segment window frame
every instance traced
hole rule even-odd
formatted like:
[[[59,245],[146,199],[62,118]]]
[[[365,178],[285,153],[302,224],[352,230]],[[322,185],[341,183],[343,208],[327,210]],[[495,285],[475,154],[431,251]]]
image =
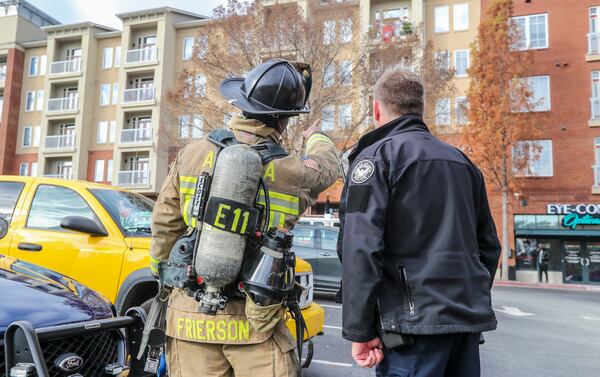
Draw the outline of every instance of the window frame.
[[[343,44],[350,43],[353,41],[353,35],[354,23],[352,17],[338,20],[337,24],[339,28],[339,33],[338,31],[339,38],[339,42]]]
[[[112,92],[111,91],[111,84],[109,83],[107,84],[101,84],[100,87],[99,106],[109,106],[111,101]],[[107,89],[106,92],[106,102],[103,101],[104,97],[104,91],[105,87]]]
[[[12,219],[14,215],[14,212],[16,208],[19,203],[21,196],[25,190],[25,182],[19,181],[10,181],[6,180],[8,181],[0,181],[0,185],[5,184],[3,183],[13,184],[17,187],[19,187],[19,192],[15,199],[14,204],[10,213],[9,215],[8,213],[8,218],[5,217],[7,216],[0,213],[0,215],[3,217],[8,221],[9,225],[12,223]]]
[[[545,108],[539,110],[536,105],[531,112],[547,112],[551,111],[551,88],[550,75],[538,75],[536,76],[529,76],[525,78],[528,82],[527,81],[527,85],[533,88],[533,84],[532,84],[531,80],[541,78],[546,78],[547,97],[544,97],[544,102]],[[534,95],[532,99],[537,101],[535,95]],[[535,92],[532,88],[532,93],[535,94]]]
[[[548,13],[539,13],[535,14],[520,16],[515,16],[510,19],[511,23],[519,19],[525,19],[525,30],[523,30],[525,40],[519,40],[517,45],[524,44],[524,47],[518,47],[514,45],[512,47],[513,50],[521,51],[530,50],[534,50],[545,49],[549,48],[549,38],[548,17]],[[540,16],[544,16],[545,30],[545,45],[538,47],[531,47],[531,34],[530,32],[531,18]]]
[[[24,127],[23,128],[23,132],[21,140],[21,147],[25,148],[29,148],[32,146],[33,136],[33,131],[32,126],[26,126]],[[26,139],[25,137],[26,133],[26,130],[28,130],[28,144],[25,143]]]
[[[183,40],[183,44],[182,59],[183,61],[187,61],[192,60],[192,58],[194,54],[194,47],[196,40],[196,38],[192,36],[188,37],[184,37]],[[186,53],[187,51],[186,46],[187,44],[191,39],[191,45],[189,51],[189,55],[188,57]]]
[[[350,60],[341,60],[339,63],[339,84],[342,86],[351,86],[353,81],[353,73],[352,75],[353,70],[352,61]],[[344,76],[345,72],[344,71],[345,69],[349,69],[348,74],[347,76]]]
[[[31,56],[29,60],[29,66],[28,73],[29,77],[35,77],[39,75],[39,71],[40,57],[38,56]],[[34,65],[34,61],[35,59],[36,63]],[[32,73],[32,71],[33,70],[36,72]]]
[[[118,105],[119,93],[119,88],[118,81],[117,83],[113,83],[111,89],[111,101],[110,101],[112,105]]]
[[[35,111],[43,111],[44,98],[44,94],[45,96],[44,90],[39,90],[36,92],[35,105]]]
[[[554,147],[552,139],[540,139],[536,140],[526,140],[518,141],[512,151],[513,156],[512,157],[513,161],[512,163],[515,176],[521,178],[550,178],[554,177],[554,155],[553,151]],[[536,143],[542,143],[544,142],[549,143],[549,151],[550,155],[549,158],[550,164],[549,168],[550,174],[542,174],[530,173],[531,167],[531,161],[528,161],[526,168],[526,171],[522,172],[514,168],[514,159],[515,149],[521,145],[525,143],[531,144]],[[541,157],[541,153],[547,150],[543,145],[539,156]],[[536,163],[542,159],[538,158],[538,160],[533,162]]]
[[[35,102],[36,104],[36,91],[28,91],[26,92],[25,101],[25,112],[31,112],[35,111],[36,107]],[[28,102],[29,98],[31,98],[31,102]],[[32,106],[27,106],[30,104]]]
[[[435,124],[438,126],[442,126],[446,127],[451,126],[452,122],[452,109],[451,100],[448,96],[447,98],[439,98],[436,100],[435,109]],[[447,114],[443,115],[443,116],[447,117],[447,123],[442,123],[438,121],[440,116],[438,109],[439,103],[443,102],[442,101],[447,103],[447,110],[448,108]]]
[[[108,136],[109,122],[107,121],[98,121],[97,124],[97,133],[96,144],[100,145],[103,144],[107,144],[108,142]],[[101,125],[105,125],[104,132],[101,133]],[[103,136],[103,138],[100,137]]]
[[[104,182],[105,180],[105,160],[103,159],[96,159],[94,162],[94,170],[93,181],[96,182]],[[98,170],[100,164],[102,173],[99,180],[98,178],[99,168]]]
[[[452,14],[453,25],[452,29],[456,32],[468,31],[470,27],[469,16],[470,18],[470,7],[468,2],[463,2],[465,3],[457,3],[453,4],[452,10],[453,16]],[[461,6],[466,6],[466,26],[463,28],[457,28],[457,8]]]
[[[106,164],[106,182],[111,183],[112,183],[113,179],[112,180],[113,170],[113,158],[109,158],[111,159],[107,159]]]
[[[469,123],[468,110],[468,97],[466,96],[457,96],[454,100],[455,116],[457,126],[458,125],[465,125]],[[463,100],[465,104],[463,112],[464,112],[463,116],[465,121],[461,123],[461,120],[459,108],[461,107],[461,102],[463,102]]]
[[[470,65],[470,51],[467,49],[461,49],[459,50],[455,50],[453,54],[454,55],[454,59],[455,77],[468,77],[468,72]],[[464,73],[459,74],[458,65],[458,58],[459,54],[464,54],[462,53],[466,53],[466,63]]]
[[[41,126],[37,125],[39,126],[30,126],[32,127],[31,142],[31,146],[37,149],[40,145],[41,139]]]
[[[29,174],[29,162],[24,161],[19,163],[19,176],[28,176]],[[25,173],[23,174],[22,175],[23,168],[24,166],[25,170],[24,168]]]
[[[433,24],[434,28],[434,33],[437,34],[446,33],[450,32],[450,7],[447,3],[446,5],[435,6],[434,9],[434,20]],[[446,18],[447,28],[441,29],[443,28],[438,28],[438,17],[441,17],[441,15],[438,15],[438,10],[443,10],[441,9],[445,9],[445,13],[444,17]]]
[[[334,131],[335,129],[335,106],[333,105],[327,105],[322,108],[321,113],[321,120],[322,130],[326,132],[329,131]],[[331,119],[327,119],[327,124],[326,121],[325,117],[326,109],[328,113],[330,109],[331,111]],[[329,126],[329,121],[331,124],[330,128]]]
[[[113,68],[113,64],[114,48],[112,47],[105,47],[103,48],[102,59],[102,69],[111,69]]]
[[[352,126],[352,113],[353,107],[351,103],[347,103],[345,104],[341,104],[337,106],[337,112],[338,128],[341,129],[346,129],[346,127],[348,127]],[[348,124],[343,126],[342,121],[342,117],[348,115]],[[349,109],[349,114],[343,114],[342,109],[346,110]]]

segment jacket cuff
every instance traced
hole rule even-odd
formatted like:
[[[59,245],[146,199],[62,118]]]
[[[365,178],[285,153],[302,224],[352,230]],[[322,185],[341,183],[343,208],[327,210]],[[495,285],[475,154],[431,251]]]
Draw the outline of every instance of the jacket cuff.
[[[343,329],[342,332],[342,337],[347,340],[353,342],[359,343],[363,343],[368,342],[378,337],[376,331],[369,332],[355,331],[351,331]]]
[[[325,134],[320,132],[316,132],[312,134],[311,134],[307,140],[306,145],[306,150],[307,152],[311,150],[315,144],[319,142],[323,142],[331,144],[333,144],[333,142],[331,138]]]

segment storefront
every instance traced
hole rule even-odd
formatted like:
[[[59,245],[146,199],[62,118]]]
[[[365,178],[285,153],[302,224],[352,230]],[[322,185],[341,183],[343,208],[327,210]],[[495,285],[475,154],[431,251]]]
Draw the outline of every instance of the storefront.
[[[538,281],[538,255],[540,245],[549,252],[549,283],[584,284],[600,284],[600,204],[548,204],[546,214],[520,214],[514,216],[515,236],[516,279],[522,281]]]

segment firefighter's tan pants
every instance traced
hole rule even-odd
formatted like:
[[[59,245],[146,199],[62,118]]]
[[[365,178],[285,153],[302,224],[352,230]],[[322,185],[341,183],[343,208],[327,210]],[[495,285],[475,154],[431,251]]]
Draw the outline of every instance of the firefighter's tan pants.
[[[236,345],[214,344],[191,342],[168,337],[167,350],[167,364],[170,377],[297,377],[298,363],[293,343],[277,341],[272,337],[262,343],[247,345]]]

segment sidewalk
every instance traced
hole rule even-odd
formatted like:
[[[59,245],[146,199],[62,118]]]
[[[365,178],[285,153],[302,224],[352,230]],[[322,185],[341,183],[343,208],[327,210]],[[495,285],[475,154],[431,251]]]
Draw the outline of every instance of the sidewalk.
[[[494,286],[503,287],[535,288],[538,289],[549,289],[571,291],[591,291],[600,292],[600,286],[589,285],[569,284],[559,284],[537,283],[533,283],[516,281],[494,280]]]

